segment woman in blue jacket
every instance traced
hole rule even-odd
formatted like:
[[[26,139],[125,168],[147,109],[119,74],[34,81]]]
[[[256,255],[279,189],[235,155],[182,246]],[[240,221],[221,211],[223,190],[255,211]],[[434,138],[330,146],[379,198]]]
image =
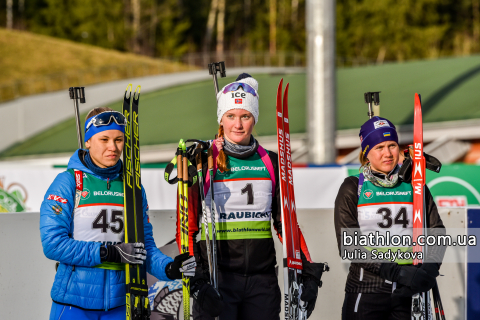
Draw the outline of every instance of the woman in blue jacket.
[[[142,186],[145,243],[124,243],[122,163],[120,159],[124,145],[125,119],[123,115],[108,108],[96,108],[88,113],[85,128],[85,140],[86,150],[78,149],[70,159],[67,170],[57,176],[49,188],[41,205],[40,228],[43,250],[46,257],[59,262],[57,271],[51,292],[53,303],[49,320],[80,319],[124,319],[126,314],[125,263],[146,264],[148,272],[161,280],[167,281],[183,277],[180,270],[184,261],[189,259],[188,253],[177,256],[175,260],[165,255],[156,247],[147,214],[148,206],[145,192]]]

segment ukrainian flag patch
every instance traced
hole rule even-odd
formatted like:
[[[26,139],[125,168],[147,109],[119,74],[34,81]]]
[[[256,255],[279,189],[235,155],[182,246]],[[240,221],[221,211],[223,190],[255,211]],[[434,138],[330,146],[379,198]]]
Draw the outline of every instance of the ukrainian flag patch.
[[[391,136],[390,132],[384,132],[383,135],[385,137]]]

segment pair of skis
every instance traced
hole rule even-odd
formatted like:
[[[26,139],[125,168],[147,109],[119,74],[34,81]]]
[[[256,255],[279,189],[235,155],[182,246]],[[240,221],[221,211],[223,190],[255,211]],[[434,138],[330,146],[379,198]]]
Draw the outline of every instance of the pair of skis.
[[[139,134],[139,111],[138,109],[141,87],[137,86],[133,95],[133,101],[131,104],[132,96],[132,84],[129,84],[125,92],[123,106],[123,114],[127,120],[127,124],[125,128],[125,135],[123,157],[124,210],[125,242],[128,243],[144,242],[143,207],[143,200],[141,188],[140,159]],[[149,319],[151,313],[148,295],[146,264],[125,264],[126,278],[126,320],[145,320]]]
[[[214,182],[213,175],[214,171],[212,146],[208,150],[208,167],[210,178],[210,182],[211,205],[210,209],[211,215],[211,223],[212,227],[211,240],[210,236],[206,206],[205,197],[202,166],[203,167],[201,152],[198,152],[196,156],[197,172],[202,209],[202,213],[205,237],[206,242],[207,256],[209,268],[210,281],[213,286],[218,289],[217,255],[216,244],[216,211],[214,197]]]
[[[416,93],[414,107],[414,147],[412,177],[412,185],[414,193],[413,198],[413,209],[414,213],[413,230],[413,240],[416,244],[413,248],[413,252],[422,252],[426,258],[427,252],[427,247],[422,248],[418,243],[418,237],[428,230],[425,215],[426,210],[425,201],[425,195],[426,163],[423,151],[423,124],[422,115],[421,96]],[[412,320],[429,320],[433,319],[431,308],[430,292],[413,294],[412,301],[412,309],[411,316]],[[444,312],[437,283],[432,289],[435,311],[435,316],[437,320],[445,320]],[[414,259],[413,264],[417,265],[423,261],[419,259]]]
[[[292,166],[289,123],[288,112],[288,94],[289,84],[286,85],[284,94],[282,100],[283,78],[279,84],[277,92],[276,107],[278,153],[279,159],[280,188],[282,208],[282,225],[284,265],[284,286],[285,320],[307,319],[307,305],[300,298],[303,286],[301,282],[302,264],[300,249],[300,233],[297,221]]]
[[[177,151],[177,166],[178,188],[180,223],[180,238],[181,242],[180,245],[182,254],[189,251],[189,237],[188,214],[188,160],[186,152],[186,143],[181,138]],[[183,305],[184,319],[190,319],[190,278],[182,274]]]

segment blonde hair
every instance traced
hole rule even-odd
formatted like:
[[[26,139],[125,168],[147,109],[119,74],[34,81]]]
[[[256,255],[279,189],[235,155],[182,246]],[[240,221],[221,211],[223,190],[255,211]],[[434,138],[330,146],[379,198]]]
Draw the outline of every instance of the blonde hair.
[[[109,111],[114,111],[114,110],[108,107],[97,107],[99,108],[95,108],[89,111],[86,117],[85,121],[90,118],[104,112]]]
[[[363,166],[369,162],[368,158],[365,156],[363,151],[361,149],[359,155],[359,160],[361,164],[361,166]]]

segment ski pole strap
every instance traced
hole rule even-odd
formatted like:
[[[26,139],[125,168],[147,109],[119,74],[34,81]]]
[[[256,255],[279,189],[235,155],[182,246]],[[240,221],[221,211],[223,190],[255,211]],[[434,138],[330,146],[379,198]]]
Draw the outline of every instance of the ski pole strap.
[[[173,158],[168,164],[165,169],[164,176],[165,181],[172,185],[177,183],[179,179],[177,177],[170,179],[170,175],[173,171],[174,168],[177,163],[177,156],[182,153],[181,152],[179,149],[178,147],[174,157]]]
[[[363,173],[360,173],[359,178],[358,189],[357,194],[357,198],[360,198],[361,192],[363,185],[365,177],[364,177]]]
[[[165,181],[166,181],[170,184],[175,184],[179,182],[178,176],[174,178],[170,179],[170,176],[173,171],[174,168],[177,163],[177,156],[182,154],[181,150],[177,149],[177,151],[174,157],[166,167],[165,169],[164,176]],[[188,176],[192,178],[192,182],[189,181],[188,186],[190,187],[197,182],[197,173],[196,169],[191,162],[187,158],[188,162]]]
[[[257,151],[260,156],[262,161],[266,167],[271,179],[272,183],[272,196],[276,195],[275,194],[276,182],[274,168],[270,158],[267,152],[262,146],[258,145]],[[213,164],[213,175],[215,176],[217,169],[217,164],[216,160],[219,154],[219,152],[215,144],[216,140],[214,140],[212,144]],[[204,193],[207,194],[210,186],[210,173],[208,170],[205,180],[204,189]]]

